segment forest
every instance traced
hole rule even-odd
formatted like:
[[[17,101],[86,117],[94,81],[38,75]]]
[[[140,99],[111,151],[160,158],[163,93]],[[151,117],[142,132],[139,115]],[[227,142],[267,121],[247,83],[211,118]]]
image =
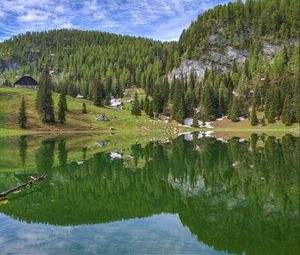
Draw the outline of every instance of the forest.
[[[178,42],[162,42],[143,38],[119,35],[102,32],[71,30],[54,30],[46,32],[30,32],[19,35],[0,43],[0,81],[5,86],[10,86],[15,82],[15,77],[30,74],[50,90],[75,97],[81,95],[94,101],[97,106],[102,107],[107,104],[112,96],[118,98],[123,97],[125,89],[133,87],[143,88],[146,96],[138,105],[138,110],[133,113],[143,110],[151,117],[156,117],[162,114],[170,116],[182,124],[187,117],[193,118],[194,125],[197,126],[198,120],[209,121],[226,116],[234,122],[239,121],[241,117],[250,117],[252,125],[272,123],[279,119],[288,126],[300,121],[299,48],[299,2],[295,0],[264,0],[260,1],[246,0],[217,6],[200,15],[187,29],[183,31]],[[225,66],[207,57],[207,51],[223,52],[227,46],[247,50],[248,54],[243,64],[234,61],[232,65]],[[172,75],[172,70],[176,69],[182,61],[189,60],[210,61],[211,67],[206,69],[204,79],[198,79],[193,69],[188,73],[183,73],[179,79]],[[263,46],[265,42],[278,48],[271,57],[264,53]],[[212,46],[209,37],[218,36],[218,42]]]

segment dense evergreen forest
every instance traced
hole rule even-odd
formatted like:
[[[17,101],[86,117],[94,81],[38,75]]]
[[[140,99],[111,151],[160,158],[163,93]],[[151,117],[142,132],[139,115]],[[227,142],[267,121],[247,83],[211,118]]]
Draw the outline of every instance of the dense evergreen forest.
[[[70,30],[56,30],[45,32],[32,32],[14,37],[0,44],[0,67],[2,82],[6,85],[13,84],[16,75],[30,74],[43,81],[43,70],[47,62],[52,79],[50,84],[55,91],[73,96],[82,95],[95,101],[96,106],[108,105],[110,96],[122,97],[125,89],[134,86],[143,88],[146,94],[142,107],[150,117],[165,113],[182,124],[185,117],[193,117],[197,126],[197,120],[208,121],[227,115],[232,121],[239,121],[240,117],[251,116],[251,125],[274,123],[277,119],[288,125],[300,121],[299,48],[299,2],[295,0],[247,0],[221,5],[200,15],[180,37],[179,42],[161,42],[148,39],[117,35],[101,32]],[[190,59],[209,62],[211,67],[206,69],[203,80],[198,78],[193,70],[178,77],[172,76],[172,70],[176,69],[182,61]],[[247,50],[247,57],[243,63],[234,62],[229,65],[224,65],[214,60],[208,52],[222,54],[229,45],[235,50]],[[265,44],[276,49],[272,56],[267,55],[263,50]],[[257,117],[257,112],[261,112],[262,119]]]

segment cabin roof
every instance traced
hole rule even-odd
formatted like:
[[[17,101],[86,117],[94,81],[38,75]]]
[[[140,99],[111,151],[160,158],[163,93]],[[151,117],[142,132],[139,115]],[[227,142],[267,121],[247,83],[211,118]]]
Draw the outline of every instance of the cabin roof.
[[[38,82],[32,78],[32,77],[28,75],[24,75],[24,76],[17,80],[14,84],[14,85],[18,84],[16,85],[36,85],[37,87],[38,83]]]

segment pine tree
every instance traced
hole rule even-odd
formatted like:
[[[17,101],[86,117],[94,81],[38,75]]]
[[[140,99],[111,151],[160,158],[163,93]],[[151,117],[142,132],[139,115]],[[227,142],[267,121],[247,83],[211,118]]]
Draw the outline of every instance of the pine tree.
[[[149,107],[148,114],[150,118],[153,118],[154,117],[153,110],[153,102],[151,101],[149,101]]]
[[[265,109],[265,114],[268,121],[268,123],[275,123],[276,111],[274,103],[275,102],[274,95],[274,89],[271,87],[270,87],[267,92],[266,98]]]
[[[98,106],[99,107],[103,107],[103,100],[104,96],[103,85],[100,79],[96,80],[93,84],[93,95],[94,93],[93,97],[94,105]]]
[[[266,117],[268,121],[268,123],[274,123],[275,121],[275,116],[276,116],[274,104],[275,103],[271,102],[268,108],[268,111],[266,111]]]
[[[141,111],[142,110],[144,110],[145,104],[143,99],[141,99],[140,104]]]
[[[140,102],[139,104],[139,102],[137,93],[135,93],[134,99],[132,105],[131,114],[137,116],[135,117],[140,116],[141,116]]]
[[[66,95],[65,94],[61,94],[60,97],[62,101],[62,106],[66,112],[67,110],[68,112],[67,100],[66,99]]]
[[[250,121],[251,119],[251,125],[254,126],[258,124],[258,119],[256,113],[255,104],[253,104],[251,112]]]
[[[231,122],[235,122],[239,121],[239,102],[238,97],[234,97],[233,100],[230,112],[230,119],[233,121]]]
[[[49,71],[48,66],[46,63],[42,76],[40,80],[39,86],[36,98],[36,107],[42,118],[42,121],[47,123],[54,122],[55,122],[54,108],[53,104],[52,91],[52,86],[51,79],[49,75]]]
[[[146,114],[149,115],[149,100],[147,94],[146,96],[145,103],[145,108],[144,106],[145,110],[144,108]]]
[[[188,90],[185,95],[185,112],[187,116],[193,116],[193,108],[195,104],[194,92],[189,89]]]
[[[60,95],[62,96],[62,100],[63,106],[65,111],[68,111],[67,101],[66,96],[65,94]]]
[[[58,105],[58,119],[62,124],[65,123],[66,119],[65,113],[65,109],[64,100],[65,102],[64,98],[64,95],[60,95]]]
[[[44,115],[43,121],[46,122],[52,123],[55,122],[54,108],[54,104],[52,96],[52,92],[50,89],[47,93],[45,102]]]
[[[199,118],[197,111],[194,111],[193,119],[192,126],[193,127],[198,128],[199,126],[198,122]]]
[[[285,97],[283,108],[282,115],[282,121],[285,125],[289,126],[292,125],[293,121],[293,114],[291,108],[291,97],[288,93]]]
[[[24,97],[23,97],[20,105],[19,112],[19,124],[20,128],[25,129],[27,126],[27,118],[26,109],[26,105]]]
[[[86,114],[87,112],[86,104],[87,103],[83,102],[82,107],[82,113]]]
[[[274,99],[273,97],[274,101],[273,103],[274,105],[275,115],[279,121],[280,117],[281,113],[282,115],[282,104],[281,100],[280,91],[278,88],[275,88],[274,93]]]
[[[185,115],[185,106],[184,95],[184,91],[183,89],[184,85],[183,78],[180,80],[182,81],[176,80],[174,86],[175,86],[174,90],[173,109],[173,119],[174,119],[180,123],[184,123],[183,122]]]

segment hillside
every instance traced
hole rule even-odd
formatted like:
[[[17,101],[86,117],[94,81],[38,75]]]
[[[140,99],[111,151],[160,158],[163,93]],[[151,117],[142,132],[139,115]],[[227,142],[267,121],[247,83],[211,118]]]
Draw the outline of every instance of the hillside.
[[[144,114],[137,118],[130,113],[131,104],[126,102],[126,98],[123,99],[125,106],[125,111],[107,106],[102,108],[95,106],[92,101],[85,99],[80,99],[67,96],[68,111],[66,113],[66,123],[61,125],[58,121],[52,124],[42,122],[40,116],[35,107],[36,90],[31,89],[13,88],[6,88],[0,87],[0,132],[18,132],[19,128],[18,119],[19,112],[18,109],[23,96],[25,97],[28,119],[28,126],[26,130],[20,133],[61,133],[59,132],[70,133],[90,132],[99,133],[118,133],[119,135],[125,133],[128,138],[133,134],[146,134],[150,136],[156,132],[156,137],[160,133],[169,133],[173,132],[173,125],[176,125],[174,128],[178,133],[180,128],[175,123],[167,123],[157,120],[152,120]],[[57,117],[59,95],[55,92],[53,95],[55,112],[55,116]],[[111,120],[107,122],[95,120],[102,115],[106,116]],[[82,105],[85,101],[87,108],[87,114],[82,114]],[[131,89],[126,95],[129,97],[135,92]],[[144,95],[142,90],[138,90],[140,96]]]
[[[254,126],[258,121],[262,124],[266,120],[270,123],[280,119],[287,125],[299,121],[300,115],[299,50],[299,18],[300,4],[297,0],[283,1],[272,0],[256,1],[249,0],[244,2],[238,1],[224,5],[220,5],[202,14],[181,34],[178,44],[179,53],[181,57],[181,62],[178,68],[174,68],[168,79],[194,76],[201,81],[197,83],[185,82],[186,87],[185,101],[194,101],[194,107],[198,107],[201,118],[212,120],[221,116],[227,116],[233,121],[238,121],[237,116],[252,116],[252,122]],[[188,111],[191,115],[192,110],[188,106]],[[259,114],[261,118],[257,118]]]
[[[285,41],[290,41],[291,45],[295,43],[294,39],[298,39],[300,34],[299,25],[299,11],[300,5],[298,0],[287,0],[283,1],[277,0],[264,0],[262,1],[248,0],[244,3],[240,0],[238,1],[224,5],[219,5],[199,16],[197,20],[193,22],[188,29],[184,30],[179,39],[179,51],[180,55],[187,59],[201,59],[203,53],[205,56],[208,50],[216,50],[220,51],[225,50],[227,46],[237,49],[263,52],[267,53],[267,47],[264,43],[277,44],[281,44]]]
[[[138,85],[149,86],[153,79],[170,71],[173,66],[174,58],[177,58],[177,63],[179,63],[179,57],[176,43],[163,43],[149,39],[132,37],[100,32],[73,30],[53,30],[46,32],[30,32],[16,36],[0,44],[0,68],[1,76],[7,84],[12,84],[15,80],[15,75],[21,76],[25,74],[29,74],[38,79],[46,62],[48,61],[54,85],[54,89],[57,91],[63,90],[70,95],[73,96],[80,94],[86,97],[90,95],[90,84],[98,80],[103,81],[107,93],[114,95],[121,95],[124,89],[133,85]]]
[[[299,48],[299,4],[297,0],[279,1],[268,0],[258,1],[248,0],[244,2],[240,1],[218,6],[202,14],[182,33],[178,42],[164,43],[147,39],[99,32],[72,30],[56,30],[38,33],[34,32],[14,37],[0,44],[0,80],[5,86],[9,86],[21,75],[29,73],[39,80],[47,62],[50,69],[52,87],[55,92],[75,97],[79,95],[97,102],[99,106],[105,105],[111,96],[123,98],[125,90],[134,87],[142,88],[145,92],[145,113],[150,116],[167,115],[182,124],[187,117],[193,118],[196,122],[214,121],[219,118],[227,117],[233,122],[239,122],[241,118],[251,118],[251,124],[262,126],[279,122],[289,126],[300,121]]]

